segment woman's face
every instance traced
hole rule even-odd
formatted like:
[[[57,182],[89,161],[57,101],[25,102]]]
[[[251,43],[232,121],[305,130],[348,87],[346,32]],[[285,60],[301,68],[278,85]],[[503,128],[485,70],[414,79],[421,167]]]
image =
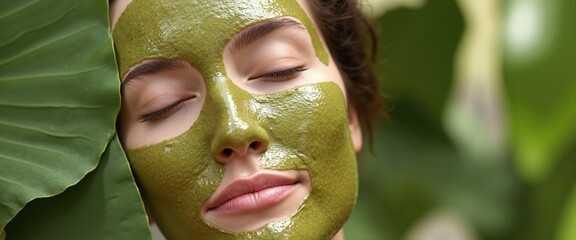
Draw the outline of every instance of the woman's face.
[[[122,108],[120,116],[120,133],[132,168],[137,178],[147,205],[164,234],[170,239],[217,239],[236,238],[265,239],[294,238],[299,239],[328,238],[336,234],[348,217],[355,202],[357,187],[355,153],[361,146],[361,137],[356,114],[348,112],[342,78],[314,28],[304,4],[284,0],[200,1],[178,0],[135,0],[124,10],[127,1],[118,1],[110,13],[114,26],[113,33],[122,80]]]

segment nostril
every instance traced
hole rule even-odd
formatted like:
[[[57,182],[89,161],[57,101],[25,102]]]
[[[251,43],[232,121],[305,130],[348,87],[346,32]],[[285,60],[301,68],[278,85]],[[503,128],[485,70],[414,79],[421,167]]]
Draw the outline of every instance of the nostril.
[[[254,141],[250,143],[249,146],[252,150],[256,150],[260,147],[260,143],[258,141]]]
[[[222,153],[224,156],[225,157],[230,157],[232,155],[233,151],[233,150],[229,148],[225,148],[222,152]]]
[[[266,144],[265,142],[256,140],[257,141],[252,141],[248,144],[237,147],[228,147],[224,148],[218,153],[217,158],[218,161],[224,161],[229,159],[238,158],[244,158],[249,155],[257,154],[261,154],[265,149],[266,148]]]

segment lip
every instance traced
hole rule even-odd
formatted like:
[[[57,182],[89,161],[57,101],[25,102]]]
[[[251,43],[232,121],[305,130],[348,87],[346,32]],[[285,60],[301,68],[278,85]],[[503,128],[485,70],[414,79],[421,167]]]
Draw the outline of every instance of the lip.
[[[272,206],[280,202],[289,196],[295,189],[298,182],[297,180],[281,174],[262,173],[248,177],[238,178],[222,188],[217,190],[206,203],[207,211],[215,211],[225,213],[240,213],[254,211]]]

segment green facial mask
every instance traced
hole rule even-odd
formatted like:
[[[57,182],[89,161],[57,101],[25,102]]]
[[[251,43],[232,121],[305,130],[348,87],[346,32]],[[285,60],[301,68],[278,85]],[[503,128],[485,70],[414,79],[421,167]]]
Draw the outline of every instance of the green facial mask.
[[[236,1],[134,0],[122,15],[115,28],[113,36],[115,41],[120,72],[124,75],[132,65],[147,59],[164,59],[185,60],[200,71],[205,80],[206,98],[199,117],[189,130],[178,136],[153,145],[127,151],[130,162],[154,218],[168,239],[329,239],[341,228],[349,216],[355,202],[357,190],[357,176],[355,154],[351,140],[345,99],[339,86],[332,82],[306,84],[280,93],[257,95],[248,93],[237,86],[227,77],[222,56],[225,45],[234,35],[250,25],[273,18],[291,16],[303,22],[309,32],[318,58],[327,64],[328,58],[309,19],[296,1],[250,0]],[[311,192],[295,214],[285,219],[272,222],[254,231],[238,233],[230,233],[205,223],[200,216],[201,207],[221,183],[224,173],[224,166],[215,161],[216,152],[223,147],[246,143],[254,139],[261,139],[269,144],[259,160],[259,166],[264,169],[279,170],[307,170],[311,178]]]

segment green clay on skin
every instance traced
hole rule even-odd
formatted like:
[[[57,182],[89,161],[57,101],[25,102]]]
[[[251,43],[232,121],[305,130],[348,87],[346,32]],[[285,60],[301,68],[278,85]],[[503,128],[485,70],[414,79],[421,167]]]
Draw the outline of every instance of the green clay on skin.
[[[269,19],[285,16],[290,16],[300,19],[309,32],[317,56],[324,64],[328,64],[328,56],[311,21],[295,0],[282,1],[268,0],[243,1],[227,0],[199,0],[195,1],[179,0],[134,0],[127,8],[118,21],[113,32],[113,36],[117,50],[117,56],[120,74],[124,76],[131,66],[140,62],[144,59],[184,59],[190,61],[190,64],[202,72],[203,70],[215,73],[225,73],[222,58],[223,48],[233,35],[251,25]]]
[[[270,141],[270,146],[260,160],[260,167],[275,170],[306,169],[312,178],[312,190],[300,210],[290,218],[274,222],[252,232],[232,234],[214,230],[202,222],[198,212],[201,206],[217,188],[222,178],[222,166],[214,160],[212,151],[206,148],[210,141],[202,141],[227,130],[233,134],[235,129],[222,128],[222,123],[229,119],[224,119],[211,111],[203,111],[191,129],[179,136],[151,146],[129,150],[128,155],[134,170],[144,189],[155,217],[164,232],[168,232],[163,227],[185,225],[188,231],[168,238],[182,239],[192,236],[201,236],[206,239],[275,239],[287,237],[301,239],[294,236],[320,236],[317,229],[330,229],[326,238],[336,233],[348,217],[355,201],[357,187],[355,157],[350,141],[343,95],[339,87],[330,81],[316,84],[309,84],[284,92],[267,95],[252,95],[240,89],[234,89],[244,94],[235,98],[239,106],[243,105],[265,110],[258,113],[245,109],[239,109],[254,114],[251,118],[260,120],[249,127],[256,128],[261,127],[269,129],[266,140]],[[213,102],[205,101],[204,109],[217,109]],[[183,208],[173,209],[174,203],[185,203]]]
[[[144,196],[158,224],[168,239],[312,239],[330,238],[340,229],[350,214],[355,202],[357,190],[357,176],[355,156],[349,133],[346,104],[342,91],[334,82],[307,84],[279,93],[257,95],[248,93],[237,86],[227,77],[222,60],[222,53],[225,45],[232,36],[249,25],[269,19],[284,16],[294,17],[302,21],[310,33],[313,45],[320,60],[327,64],[327,56],[308,18],[296,1],[182,1],[135,0],[122,15],[114,31],[114,36],[121,73],[125,74],[131,65],[147,59],[178,59],[188,61],[202,73],[207,89],[205,101],[199,117],[189,130],[178,136],[153,145],[127,151],[132,168],[139,181]],[[238,233],[228,233],[204,222],[200,215],[200,208],[222,182],[224,167],[214,160],[215,152],[225,146],[258,138],[270,143],[259,161],[260,168],[275,170],[306,169],[311,176],[311,191],[296,213],[286,219],[275,221],[253,231]]]

